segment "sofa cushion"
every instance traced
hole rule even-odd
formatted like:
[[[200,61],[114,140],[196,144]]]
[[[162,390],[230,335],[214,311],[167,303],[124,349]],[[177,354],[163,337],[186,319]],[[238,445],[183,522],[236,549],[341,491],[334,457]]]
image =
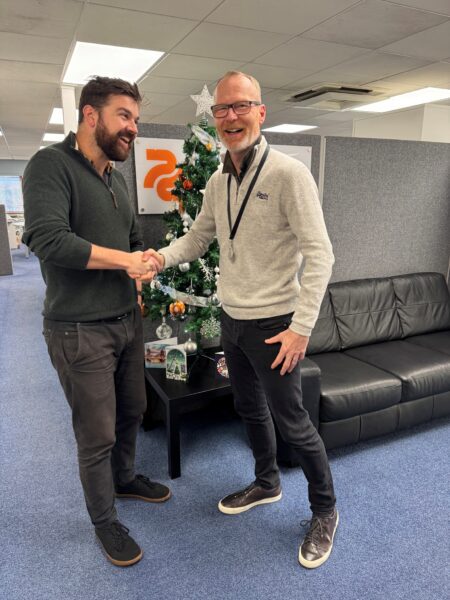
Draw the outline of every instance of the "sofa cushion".
[[[396,308],[396,300],[391,278],[378,278],[349,281],[330,284],[329,289],[342,349],[350,348],[383,341],[399,339],[403,336]]]
[[[328,290],[327,290],[324,296],[317,321],[311,335],[307,349],[307,354],[314,354],[322,352],[340,351],[340,342]]]
[[[345,354],[383,370],[401,379],[402,383],[402,401],[407,401],[444,392],[450,390],[450,356],[406,341],[399,340],[350,349]]]
[[[450,355],[450,330],[448,331],[443,331],[417,336],[410,337],[406,339],[409,343],[413,343],[428,348]]]
[[[401,399],[402,388],[401,381],[396,377],[366,363],[347,356],[343,353],[327,353],[314,355],[312,359],[321,368],[321,389],[320,422],[326,422],[347,419],[351,417],[383,409],[399,403]]]
[[[391,278],[397,302],[397,307],[403,333],[403,337],[407,337],[435,331],[450,329],[450,294],[444,276],[439,273],[419,273],[393,277]]]

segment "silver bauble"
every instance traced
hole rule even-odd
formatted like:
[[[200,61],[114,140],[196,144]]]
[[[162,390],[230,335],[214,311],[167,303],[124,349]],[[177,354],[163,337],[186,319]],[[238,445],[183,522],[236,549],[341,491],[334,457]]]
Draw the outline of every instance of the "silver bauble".
[[[166,339],[170,337],[172,333],[172,328],[168,325],[167,324],[165,320],[165,317],[163,317],[161,325],[157,328],[155,333],[159,339]]]
[[[215,268],[214,266],[214,271],[215,273],[219,273],[220,271],[220,269],[217,265]]]
[[[168,232],[166,235],[166,241],[170,241],[169,242],[174,239],[175,236],[174,235],[172,232]]]
[[[212,306],[217,306],[220,304],[220,300],[217,294],[215,293],[214,293],[210,296],[209,300]]]
[[[192,354],[196,352],[197,350],[197,343],[193,340],[190,337],[184,344],[184,348],[187,354]]]
[[[203,290],[203,294],[206,296],[210,296],[212,292],[211,289],[207,288]]]
[[[188,262],[184,262],[186,263],[180,263],[178,267],[180,271],[184,273],[189,271],[190,267],[190,263]]]

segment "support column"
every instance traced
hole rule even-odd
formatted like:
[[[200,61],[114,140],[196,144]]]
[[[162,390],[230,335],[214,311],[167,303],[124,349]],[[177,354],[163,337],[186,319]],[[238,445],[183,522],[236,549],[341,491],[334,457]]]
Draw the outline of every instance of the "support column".
[[[64,134],[67,136],[70,131],[76,132],[78,127],[76,107],[75,86],[62,85],[61,88],[62,105],[64,126]]]

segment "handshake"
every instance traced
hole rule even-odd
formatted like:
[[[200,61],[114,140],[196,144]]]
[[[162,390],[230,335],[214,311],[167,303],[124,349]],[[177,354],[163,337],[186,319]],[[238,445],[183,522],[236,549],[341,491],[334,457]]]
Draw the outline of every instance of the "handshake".
[[[129,254],[129,263],[126,269],[126,271],[130,278],[143,282],[151,281],[155,275],[163,270],[165,261],[164,256],[153,249],[148,249],[143,252],[141,251],[134,251]]]

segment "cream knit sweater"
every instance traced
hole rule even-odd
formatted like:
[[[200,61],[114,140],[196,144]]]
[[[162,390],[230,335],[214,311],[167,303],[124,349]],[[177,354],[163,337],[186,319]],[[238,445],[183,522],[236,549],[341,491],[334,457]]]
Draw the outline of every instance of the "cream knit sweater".
[[[202,209],[189,232],[172,245],[158,250],[164,255],[166,268],[183,262],[195,260],[204,254],[213,238],[217,236],[220,248],[220,273],[218,292],[223,308],[232,318],[245,320],[272,317],[294,311],[290,329],[302,335],[309,336],[317,318],[321,302],[330,278],[334,257],[326,229],[315,182],[307,167],[291,157],[271,149],[249,199],[234,240],[234,257],[230,257],[229,246],[230,231],[227,213],[227,176],[220,167],[212,176],[206,187]],[[252,163],[239,188],[233,176],[231,184],[231,217],[232,226],[267,144],[263,136]],[[303,260],[305,263],[300,283],[298,275]]]

